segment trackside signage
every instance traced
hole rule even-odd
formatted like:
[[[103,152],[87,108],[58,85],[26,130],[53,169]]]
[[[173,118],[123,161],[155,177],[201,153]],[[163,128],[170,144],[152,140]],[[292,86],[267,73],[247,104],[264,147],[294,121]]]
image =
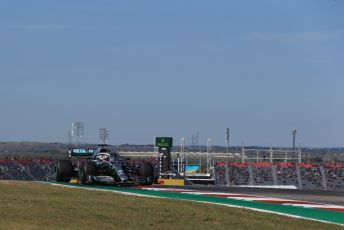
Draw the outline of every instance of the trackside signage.
[[[171,148],[173,145],[173,141],[172,137],[156,137],[156,147],[163,148]]]
[[[94,150],[89,149],[85,150],[87,149],[73,149],[67,152],[70,154],[68,155],[73,156],[92,156],[94,154]]]

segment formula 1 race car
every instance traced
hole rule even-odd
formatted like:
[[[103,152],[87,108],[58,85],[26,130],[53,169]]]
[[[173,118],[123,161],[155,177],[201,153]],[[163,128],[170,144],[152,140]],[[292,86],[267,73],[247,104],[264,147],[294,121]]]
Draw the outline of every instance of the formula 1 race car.
[[[115,154],[111,154],[109,150],[103,146],[94,151],[82,149],[74,149],[69,152],[68,160],[58,160],[56,167],[56,182],[68,182],[73,178],[78,178],[82,184],[96,184],[94,183],[117,185],[133,185],[137,184],[142,185],[152,185],[154,178],[154,168],[152,164],[147,162],[141,161],[135,163],[129,159],[121,159]]]

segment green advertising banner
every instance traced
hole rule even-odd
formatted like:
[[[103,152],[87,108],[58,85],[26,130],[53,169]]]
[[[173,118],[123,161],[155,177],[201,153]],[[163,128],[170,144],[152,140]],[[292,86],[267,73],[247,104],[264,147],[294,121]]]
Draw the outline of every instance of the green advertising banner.
[[[173,145],[173,138],[171,137],[156,137],[156,147],[163,148],[171,148]]]

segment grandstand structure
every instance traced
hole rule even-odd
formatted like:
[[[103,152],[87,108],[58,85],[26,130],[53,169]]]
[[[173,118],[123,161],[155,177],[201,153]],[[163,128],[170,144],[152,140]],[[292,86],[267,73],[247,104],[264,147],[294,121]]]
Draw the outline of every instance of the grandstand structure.
[[[181,146],[180,151],[171,152],[171,160],[172,168],[176,170],[179,174],[184,176],[187,180],[207,182],[214,184],[216,180],[216,175],[215,166],[217,162],[226,162],[227,164],[231,162],[250,163],[268,162],[272,163],[277,162],[294,162],[301,163],[302,157],[301,149],[297,150],[283,149],[275,149],[271,148],[267,149],[251,149],[242,147],[241,151],[232,153],[230,152],[212,152],[212,148],[207,148],[207,151],[203,152],[199,151],[185,151],[185,147]],[[159,153],[155,148],[153,152],[141,152],[135,151],[119,152],[119,155],[132,158],[143,158],[147,157],[158,158]]]
[[[25,158],[4,158],[0,160],[0,180],[19,180],[46,181],[50,181],[55,179],[55,159]]]
[[[296,150],[284,149],[273,149],[272,147],[268,149],[257,149],[247,148],[247,149],[243,147],[240,152],[229,153],[221,152],[212,152],[208,148],[206,152],[196,151],[185,151],[183,147],[180,151],[171,151],[172,160],[172,164],[177,166],[178,171],[182,173],[186,166],[190,164],[194,165],[198,164],[208,173],[210,172],[216,162],[220,161],[231,162],[239,162],[243,163],[248,162],[256,162],[254,163],[263,162],[268,162],[272,163],[277,162],[293,162],[302,163],[302,153],[301,149]],[[136,157],[140,158],[147,157],[158,157],[158,150],[144,152],[140,151],[120,151],[119,155],[126,157]]]
[[[279,163],[261,162],[257,163],[217,162],[215,166],[216,185],[221,186],[264,186],[262,187],[294,186],[294,188],[303,189],[329,190],[344,191],[344,164],[325,164],[317,165],[313,164],[280,162]]]

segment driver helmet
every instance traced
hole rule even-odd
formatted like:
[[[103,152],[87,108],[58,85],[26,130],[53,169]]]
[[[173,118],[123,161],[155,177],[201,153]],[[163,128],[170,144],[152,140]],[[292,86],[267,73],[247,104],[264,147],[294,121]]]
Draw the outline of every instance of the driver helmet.
[[[110,154],[108,153],[100,153],[96,155],[96,159],[103,162],[109,162],[110,160]]]

